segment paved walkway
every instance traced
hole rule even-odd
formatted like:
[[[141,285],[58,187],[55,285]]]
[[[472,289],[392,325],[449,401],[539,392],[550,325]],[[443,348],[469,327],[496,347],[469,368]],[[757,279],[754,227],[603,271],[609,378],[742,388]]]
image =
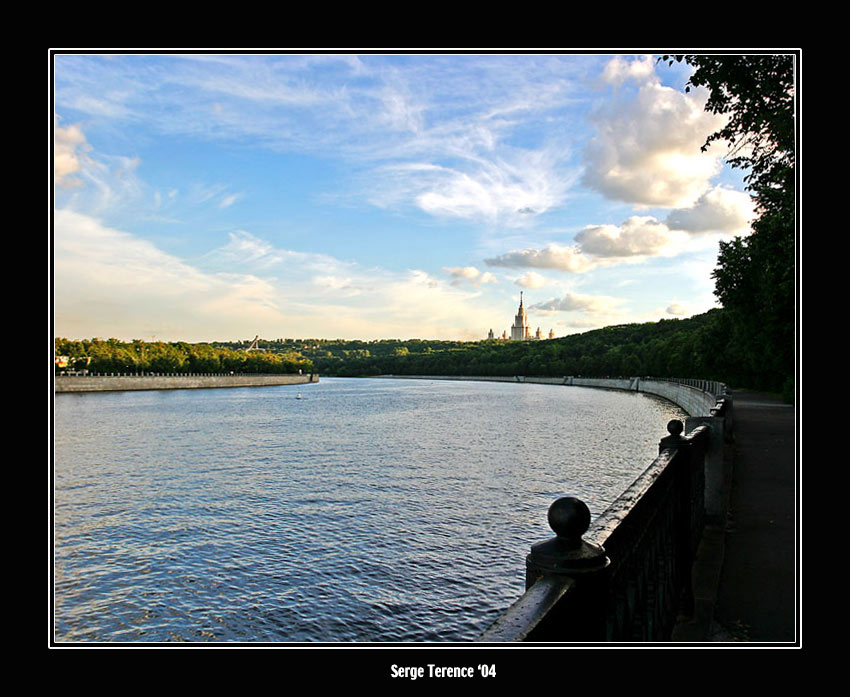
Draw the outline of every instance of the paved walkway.
[[[795,409],[768,396],[735,390],[732,394],[734,408],[735,440],[732,450],[728,516],[725,524],[706,530],[695,572],[696,615],[694,620],[680,625],[674,638],[679,641],[743,642],[771,643],[799,641],[797,536],[800,500],[795,452]]]

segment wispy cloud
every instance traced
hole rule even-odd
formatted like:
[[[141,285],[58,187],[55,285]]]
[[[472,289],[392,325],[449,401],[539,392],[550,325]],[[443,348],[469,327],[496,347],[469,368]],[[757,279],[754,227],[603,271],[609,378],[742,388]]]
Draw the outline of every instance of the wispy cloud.
[[[561,203],[580,171],[568,161],[572,153],[564,130],[551,116],[576,98],[571,78],[580,75],[592,58],[564,61],[557,57],[435,57],[409,61],[403,59],[342,56],[188,56],[174,58],[122,56],[110,60],[89,56],[59,56],[60,65],[74,68],[73,83],[61,71],[57,89],[57,103],[92,116],[108,114],[163,133],[224,142],[239,140],[282,152],[323,153],[329,149],[366,169],[370,199],[381,205],[411,205],[431,215],[519,227]]]

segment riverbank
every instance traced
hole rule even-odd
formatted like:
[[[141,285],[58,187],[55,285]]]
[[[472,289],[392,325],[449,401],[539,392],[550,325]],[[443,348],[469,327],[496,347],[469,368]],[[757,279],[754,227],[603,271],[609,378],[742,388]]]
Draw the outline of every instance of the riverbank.
[[[448,376],[426,375],[380,375],[376,378],[395,379],[451,380],[466,381],[509,382],[558,385],[641,392],[667,399],[680,407],[690,416],[707,416],[716,405],[716,401],[725,393],[725,387],[722,383],[700,380],[684,380],[678,381],[648,378],[587,378],[568,376],[558,377],[506,376]]]
[[[250,374],[216,375],[180,374],[182,375],[114,375],[56,376],[54,380],[54,393],[98,392],[142,390],[199,389],[290,385],[308,384],[319,381],[319,374]]]

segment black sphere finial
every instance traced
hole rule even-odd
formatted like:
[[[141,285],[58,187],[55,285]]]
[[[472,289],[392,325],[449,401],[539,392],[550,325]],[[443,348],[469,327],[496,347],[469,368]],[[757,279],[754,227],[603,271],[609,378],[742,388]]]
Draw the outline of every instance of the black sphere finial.
[[[667,430],[671,435],[676,436],[681,435],[684,429],[684,425],[682,421],[677,419],[675,419],[668,422],[667,426]]]
[[[586,504],[578,498],[570,496],[557,499],[551,505],[548,512],[548,521],[551,528],[559,537],[574,542],[580,542],[583,535],[589,528],[591,520],[590,512]]]

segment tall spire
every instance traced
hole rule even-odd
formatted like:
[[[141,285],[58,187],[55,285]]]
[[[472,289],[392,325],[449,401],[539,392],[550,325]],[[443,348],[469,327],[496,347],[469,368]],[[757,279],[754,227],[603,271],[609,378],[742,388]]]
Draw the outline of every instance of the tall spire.
[[[527,315],[523,303],[523,293],[521,290],[520,297],[520,302],[513,326],[511,328],[511,340],[526,340],[530,338],[529,333],[529,329],[527,325]]]

